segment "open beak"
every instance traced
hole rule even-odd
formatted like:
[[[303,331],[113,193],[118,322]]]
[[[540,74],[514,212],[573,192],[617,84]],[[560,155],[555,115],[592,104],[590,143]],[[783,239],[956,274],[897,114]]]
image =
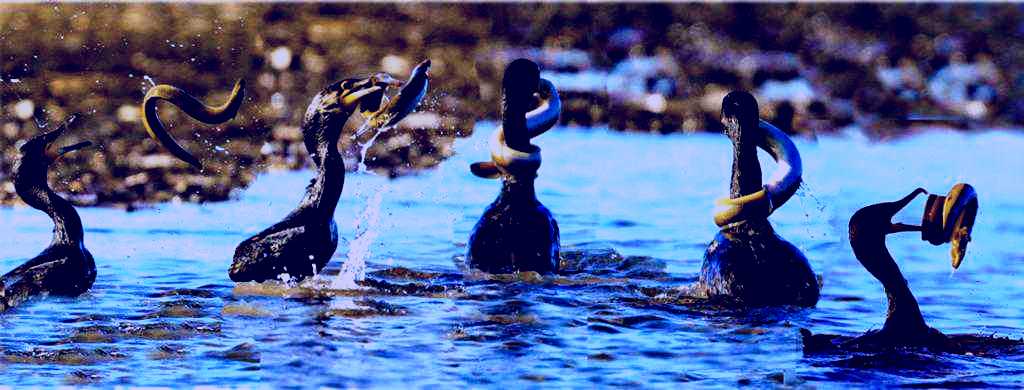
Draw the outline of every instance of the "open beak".
[[[927,191],[922,188],[917,188],[909,194],[897,201],[889,203],[889,209],[888,211],[890,220],[897,213],[904,208],[914,199],[921,194],[927,194]],[[890,223],[889,233],[905,232],[912,231],[919,231],[923,230],[922,226],[899,223]]]
[[[90,141],[83,141],[75,144],[62,147],[57,151],[58,157],[60,157],[68,153],[88,147],[94,144]]]
[[[384,72],[380,72],[371,77],[374,86],[391,87],[401,87],[404,83],[403,81],[395,78],[391,75]]]
[[[80,115],[79,113],[74,113],[66,117],[64,121],[55,129],[47,133],[43,136],[42,140],[48,145],[54,142],[67,131]]]
[[[342,99],[342,103],[345,105],[354,105],[358,103],[363,98],[367,96],[376,92],[382,91],[384,87],[374,85],[369,87],[365,88],[346,94]]]

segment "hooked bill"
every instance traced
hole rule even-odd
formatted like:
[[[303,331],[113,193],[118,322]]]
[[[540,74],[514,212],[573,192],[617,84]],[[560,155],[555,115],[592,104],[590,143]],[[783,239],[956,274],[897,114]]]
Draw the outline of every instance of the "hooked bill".
[[[414,68],[409,79],[396,96],[390,99],[383,95],[383,91],[380,99],[369,99],[380,103],[383,107],[370,115],[369,123],[371,128],[385,128],[393,126],[415,110],[424,97],[428,88],[429,80],[429,71],[431,64],[429,59],[422,62]]]

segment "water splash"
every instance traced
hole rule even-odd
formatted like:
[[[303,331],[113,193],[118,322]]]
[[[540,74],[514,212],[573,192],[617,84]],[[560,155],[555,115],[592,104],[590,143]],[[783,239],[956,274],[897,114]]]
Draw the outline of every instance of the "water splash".
[[[363,288],[357,284],[365,278],[366,261],[371,255],[371,247],[381,232],[379,227],[381,206],[384,193],[390,191],[390,183],[386,181],[382,184],[375,185],[368,182],[365,186],[356,187],[355,196],[359,197],[369,191],[366,204],[359,216],[355,239],[349,245],[348,252],[338,275],[332,282],[331,287],[335,289],[350,290]],[[356,130],[352,139],[358,143],[358,137],[368,131],[376,130],[370,140],[360,145],[360,155],[356,173],[367,174],[374,174],[367,168],[366,161],[367,153],[379,135],[388,129],[376,129],[370,125],[371,121],[367,121]]]
[[[356,238],[349,245],[348,253],[339,274],[332,283],[332,288],[349,290],[362,288],[357,283],[365,278],[366,260],[371,254],[371,247],[380,233],[379,225],[381,204],[383,199],[384,190],[378,190],[369,196],[366,204],[358,219],[359,223],[356,229]],[[367,189],[372,189],[379,186],[372,186]]]

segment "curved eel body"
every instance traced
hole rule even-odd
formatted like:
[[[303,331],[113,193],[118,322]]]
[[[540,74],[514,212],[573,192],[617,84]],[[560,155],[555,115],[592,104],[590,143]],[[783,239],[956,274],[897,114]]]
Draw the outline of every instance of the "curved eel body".
[[[163,84],[155,86],[148,91],[143,100],[143,124],[149,135],[163,145],[171,154],[198,169],[202,169],[202,163],[189,152],[177,143],[169,134],[157,115],[157,103],[162,100],[171,103],[193,118],[207,124],[217,124],[225,122],[233,118],[237,113],[244,98],[244,80],[239,80],[235,85],[227,102],[220,106],[208,106],[183,90],[174,86]]]
[[[756,99],[746,92],[732,92],[723,99],[722,120],[734,148],[734,158],[730,198],[717,201],[718,205],[725,207],[715,214],[715,223],[722,228],[706,250],[697,286],[709,297],[747,306],[785,305],[814,306],[818,300],[820,287],[807,259],[796,247],[776,234],[767,217],[793,196],[801,183],[802,165],[799,153],[792,142],[782,131],[759,119]],[[757,147],[764,149],[775,158],[779,168],[766,185],[762,185],[760,165],[757,156]]]
[[[536,197],[534,183],[541,161],[539,148],[528,141],[556,125],[562,108],[557,91],[551,82],[540,78],[538,65],[524,59],[514,60],[506,69],[503,81],[503,123],[495,132],[491,141],[491,161],[472,164],[471,170],[475,175],[485,178],[499,178],[503,181],[501,192],[493,203],[488,206],[474,228],[468,242],[467,265],[488,273],[509,273],[527,271],[549,273],[557,271],[560,247],[558,225],[551,213]],[[531,110],[531,105],[538,96],[541,104]]]
[[[801,329],[805,353],[856,352],[871,352],[901,348],[924,348],[935,352],[989,354],[1024,345],[1021,341],[986,336],[968,335],[946,335],[926,324],[918,304],[896,262],[886,247],[885,240],[887,235],[899,232],[924,231],[923,227],[891,222],[892,217],[925,190],[918,188],[900,200],[872,205],[862,208],[851,217],[849,225],[850,244],[856,257],[866,270],[883,285],[888,301],[887,319],[881,329],[869,331],[858,337],[827,335],[813,335],[808,329]],[[952,196],[968,203],[973,202],[973,210],[954,207],[954,213],[947,212],[944,218],[946,226],[955,226],[970,231],[977,208],[976,196],[970,186],[960,185],[966,187],[967,194],[956,194],[956,186]],[[961,240],[952,230],[939,243]],[[963,257],[962,253],[953,252],[953,267],[958,267]],[[928,223],[927,210],[924,223]]]
[[[67,129],[78,115],[72,115],[55,130],[37,135],[28,140],[21,148],[22,155],[15,173],[15,188],[19,196],[28,205],[49,215],[54,223],[53,241],[40,254],[6,274],[0,280],[0,311],[5,311],[34,296],[45,294],[77,296],[90,289],[96,279],[96,269],[93,257],[84,245],[84,236],[81,220],[72,204],[55,193],[47,183],[47,171],[54,159],[47,155],[47,150]],[[61,148],[57,153],[57,157],[89,145],[89,141]]]
[[[239,244],[228,274],[232,280],[238,282],[271,280],[285,274],[293,278],[313,276],[323,269],[338,247],[338,230],[333,216],[344,186],[345,166],[337,145],[344,124],[357,109],[376,111],[376,116],[388,118],[382,125],[394,125],[414,109],[425,93],[429,61],[425,61],[413,73],[411,79],[394,100],[398,104],[387,104],[380,110],[386,88],[399,83],[384,72],[362,79],[347,79],[327,87],[313,98],[304,117],[302,128],[305,144],[316,169],[316,174],[298,207],[281,221]]]

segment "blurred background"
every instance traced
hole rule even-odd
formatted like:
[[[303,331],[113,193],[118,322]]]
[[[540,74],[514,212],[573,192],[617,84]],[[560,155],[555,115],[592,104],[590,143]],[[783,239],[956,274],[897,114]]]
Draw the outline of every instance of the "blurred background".
[[[100,146],[73,155],[54,167],[55,189],[72,194],[78,204],[133,208],[160,201],[214,201],[232,198],[263,170],[303,168],[307,163],[298,126],[309,99],[328,83],[349,76],[384,70],[402,78],[423,58],[433,60],[431,88],[421,110],[372,144],[366,163],[371,168],[394,177],[433,167],[452,154],[453,139],[471,134],[476,121],[497,119],[501,69],[509,60],[523,56],[537,61],[563,94],[565,125],[660,133],[717,131],[720,100],[731,89],[746,89],[758,96],[763,117],[792,133],[811,138],[832,132],[860,131],[880,140],[926,128],[943,127],[960,131],[1024,125],[1024,73],[1019,65],[1024,52],[1022,7],[1014,4],[627,4],[223,4],[38,4],[0,6],[0,202],[16,203],[11,176],[19,142],[74,111],[87,114],[68,138],[91,139]],[[198,124],[168,106],[160,113],[182,144],[208,165],[203,173],[175,160],[147,138],[141,125],[139,104],[147,89],[162,82],[178,86],[218,105],[240,77],[249,82],[241,115],[217,128]],[[358,145],[343,136],[350,159],[358,159]]]

